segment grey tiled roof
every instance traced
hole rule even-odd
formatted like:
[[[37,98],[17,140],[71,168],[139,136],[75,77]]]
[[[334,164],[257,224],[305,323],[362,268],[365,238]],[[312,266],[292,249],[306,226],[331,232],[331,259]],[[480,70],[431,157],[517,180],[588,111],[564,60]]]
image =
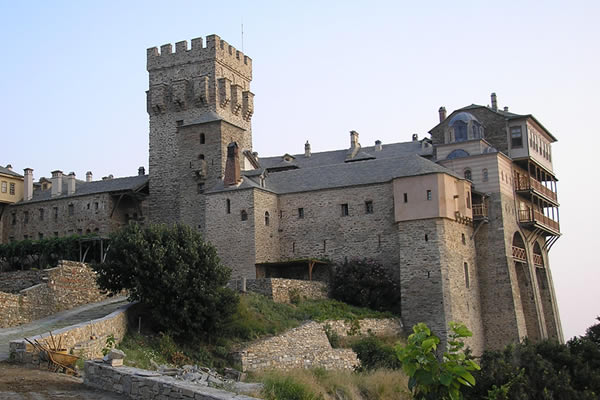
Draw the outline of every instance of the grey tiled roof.
[[[23,176],[19,174],[4,167],[0,167],[0,173],[11,176],[23,178]]]
[[[54,198],[51,197],[51,190],[34,190],[33,196],[32,200],[19,202],[18,204],[35,202],[79,196],[110,192],[114,192],[136,190],[140,188],[148,182],[148,175],[137,175],[137,176],[118,178],[89,182],[76,180],[76,188],[75,193],[71,195],[67,195],[67,191],[66,176],[63,176],[62,195]]]

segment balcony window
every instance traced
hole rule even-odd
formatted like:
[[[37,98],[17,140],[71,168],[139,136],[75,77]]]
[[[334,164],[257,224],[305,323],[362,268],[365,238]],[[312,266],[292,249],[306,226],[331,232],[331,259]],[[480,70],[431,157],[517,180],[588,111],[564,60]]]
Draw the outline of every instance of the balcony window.
[[[515,126],[517,127],[512,127],[510,128],[511,138],[511,147],[514,148],[523,148],[522,131],[520,126]]]

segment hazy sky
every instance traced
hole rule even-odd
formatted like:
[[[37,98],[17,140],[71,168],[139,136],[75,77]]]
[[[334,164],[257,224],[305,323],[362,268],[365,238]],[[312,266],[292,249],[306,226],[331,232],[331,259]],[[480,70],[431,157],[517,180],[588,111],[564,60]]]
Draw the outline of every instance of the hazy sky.
[[[422,138],[438,121],[437,109],[444,104],[448,111],[474,103],[488,105],[490,92],[497,92],[500,107],[509,106],[512,112],[534,114],[559,140],[553,146],[553,160],[558,182],[562,236],[552,249],[550,262],[566,338],[582,334],[600,312],[600,277],[595,227],[600,227],[596,201],[600,194],[594,178],[599,144],[600,86],[600,1],[493,2],[375,2],[259,2],[71,1],[0,1],[0,36],[3,40],[0,66],[1,166],[11,163],[18,172],[31,166],[36,180],[56,169],[75,172],[82,180],[89,169],[95,177],[136,175],[138,166],[148,166],[148,123],[145,94],[149,84],[145,68],[146,48],[215,33],[241,50],[241,22],[244,26],[244,53],[253,59],[255,106],[253,121],[254,148],[261,156],[303,152],[303,143],[309,139],[313,152],[349,147],[349,130],[359,131],[362,145],[372,145],[377,138],[385,143],[408,141],[415,132]]]

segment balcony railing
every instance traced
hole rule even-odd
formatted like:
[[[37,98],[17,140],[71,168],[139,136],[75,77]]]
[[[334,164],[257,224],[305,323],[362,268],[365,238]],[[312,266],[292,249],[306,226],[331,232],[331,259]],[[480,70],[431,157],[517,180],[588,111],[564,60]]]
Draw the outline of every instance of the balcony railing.
[[[543,259],[541,255],[533,253],[533,259],[534,265],[539,266],[543,266]]]
[[[525,249],[516,246],[512,246],[512,255],[514,259],[525,262],[526,263],[527,262],[527,258]]]
[[[556,202],[557,200],[557,194],[553,191],[540,183],[540,182],[533,178],[525,176],[514,177],[515,190],[520,191],[529,190],[533,190],[539,193]]]
[[[548,217],[544,215],[540,212],[536,210],[518,210],[519,222],[527,223],[529,222],[536,223],[556,232],[560,232],[559,223]]]
[[[487,218],[488,216],[488,210],[486,204],[481,203],[483,204],[472,204],[472,209],[473,217],[474,219]]]

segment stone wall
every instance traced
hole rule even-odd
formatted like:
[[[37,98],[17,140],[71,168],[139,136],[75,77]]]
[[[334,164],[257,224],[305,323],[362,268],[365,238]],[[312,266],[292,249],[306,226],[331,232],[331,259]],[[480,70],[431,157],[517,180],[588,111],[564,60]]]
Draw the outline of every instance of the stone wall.
[[[301,299],[326,299],[328,294],[328,288],[327,284],[323,282],[288,279],[276,278],[265,278],[263,279],[250,279],[246,280],[246,290],[264,295],[272,299],[276,302],[285,303],[290,303],[290,293],[297,293]],[[243,290],[243,280],[234,280],[230,286],[237,290]]]
[[[110,335],[114,335],[117,344],[122,340],[127,330],[128,320],[128,316],[130,309],[133,304],[127,304],[108,315],[102,318],[63,328],[52,332],[55,343],[61,342],[61,347],[67,350],[67,352],[87,359],[91,358],[102,357],[102,350],[106,345],[106,338]],[[31,345],[22,339],[10,342],[10,347],[11,359],[17,362],[36,366],[42,364],[38,354]],[[29,338],[32,342],[36,340],[41,343],[53,346],[53,342],[49,334],[44,334]]]
[[[84,385],[121,394],[130,399],[143,400],[182,400],[186,399],[203,400],[253,400],[254,398],[217,389],[197,385],[165,376],[153,376],[152,372],[131,367],[112,367],[101,362],[93,361],[86,361],[85,367]]]
[[[284,370],[319,367],[327,369],[352,369],[360,363],[356,355],[351,349],[333,349],[330,344],[324,328],[327,325],[341,336],[347,336],[351,326],[349,322],[337,320],[332,320],[319,323],[311,321],[277,336],[258,340],[233,355],[242,364],[242,371],[252,371],[270,369],[280,369]],[[402,323],[396,319],[364,319],[359,321],[361,335],[370,333],[380,336],[397,336],[402,334]]]
[[[69,261],[60,261],[58,267],[46,270],[47,282],[22,290],[17,294],[13,294],[0,292],[0,328],[18,325],[42,318],[81,305],[100,301],[108,297],[96,286],[95,273],[87,264]]]

